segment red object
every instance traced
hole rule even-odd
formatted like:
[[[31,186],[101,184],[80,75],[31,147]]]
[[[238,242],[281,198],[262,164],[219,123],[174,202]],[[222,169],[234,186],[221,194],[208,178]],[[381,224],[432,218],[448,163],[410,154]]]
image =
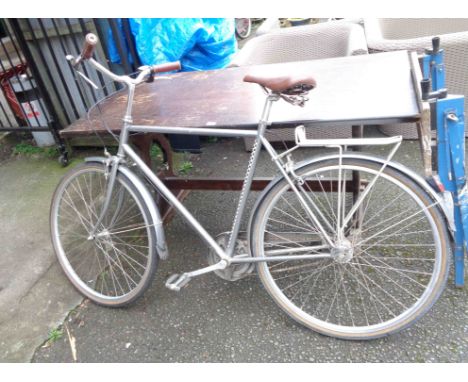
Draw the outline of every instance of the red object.
[[[20,104],[15,94],[9,81],[12,77],[20,75],[26,73],[27,65],[25,64],[20,64],[12,68],[0,73],[0,85],[2,89],[6,99],[11,109],[16,116],[20,119],[25,121],[26,119],[23,112]]]

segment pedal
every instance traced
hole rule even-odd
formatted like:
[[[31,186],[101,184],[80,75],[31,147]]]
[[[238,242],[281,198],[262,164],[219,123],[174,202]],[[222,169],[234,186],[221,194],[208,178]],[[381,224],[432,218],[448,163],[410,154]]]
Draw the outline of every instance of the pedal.
[[[167,288],[173,291],[180,291],[181,288],[188,284],[191,279],[186,273],[180,275],[178,274],[174,274],[169,277],[166,282],[165,285]]]

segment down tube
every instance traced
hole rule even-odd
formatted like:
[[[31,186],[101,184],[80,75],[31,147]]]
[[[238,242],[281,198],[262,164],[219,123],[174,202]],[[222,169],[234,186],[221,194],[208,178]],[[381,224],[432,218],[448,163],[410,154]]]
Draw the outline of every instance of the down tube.
[[[187,221],[199,234],[209,246],[213,248],[220,258],[229,262],[230,262],[230,258],[226,254],[210,235],[183,205],[164,184],[148,167],[131,147],[127,144],[123,144],[123,149],[135,162],[162,195],[167,198],[167,199],[172,206],[178,210]]]

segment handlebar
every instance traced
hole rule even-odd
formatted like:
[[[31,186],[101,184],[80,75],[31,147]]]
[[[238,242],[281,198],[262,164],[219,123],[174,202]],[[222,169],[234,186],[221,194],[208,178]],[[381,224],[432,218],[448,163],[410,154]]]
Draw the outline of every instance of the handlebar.
[[[99,42],[98,37],[92,33],[88,33],[85,38],[82,50],[80,54],[76,59],[72,56],[67,56],[67,59],[71,61],[74,67],[77,67],[80,62],[87,59],[91,65],[104,74],[118,82],[125,83],[128,85],[136,85],[142,82],[144,79],[153,74],[181,70],[181,65],[179,61],[149,66],[140,67],[140,72],[136,79],[123,75],[116,75],[96,61],[92,57],[96,46]]]

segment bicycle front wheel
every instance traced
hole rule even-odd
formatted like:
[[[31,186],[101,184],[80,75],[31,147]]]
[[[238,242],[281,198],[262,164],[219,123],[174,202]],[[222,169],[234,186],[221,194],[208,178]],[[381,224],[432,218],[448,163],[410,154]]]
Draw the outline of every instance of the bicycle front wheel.
[[[141,295],[149,286],[156,269],[157,259],[155,252],[155,236],[150,213],[141,195],[133,184],[122,174],[118,172],[108,211],[94,235],[91,234],[100,214],[107,191],[107,181],[105,175],[105,166],[97,163],[85,163],[76,167],[64,176],[54,193],[50,213],[51,236],[55,252],[66,275],[80,293],[101,305],[117,307],[131,303]]]
[[[304,181],[300,194],[316,218],[315,222],[306,214],[304,206],[285,179],[278,182],[264,197],[255,213],[251,227],[251,247],[254,257],[286,256],[286,260],[258,263],[258,272],[263,285],[277,304],[292,318],[306,326],[323,334],[346,339],[371,339],[391,334],[408,326],[424,314],[432,306],[445,286],[448,272],[448,238],[445,222],[434,200],[409,177],[388,167],[372,182],[379,172],[381,166],[369,160],[344,158],[341,166],[335,158],[308,165],[296,172]],[[288,260],[287,256],[308,255],[307,259]],[[353,205],[365,194],[362,204],[353,212]],[[340,235],[337,227],[349,221]],[[323,230],[330,240],[326,240]]]

